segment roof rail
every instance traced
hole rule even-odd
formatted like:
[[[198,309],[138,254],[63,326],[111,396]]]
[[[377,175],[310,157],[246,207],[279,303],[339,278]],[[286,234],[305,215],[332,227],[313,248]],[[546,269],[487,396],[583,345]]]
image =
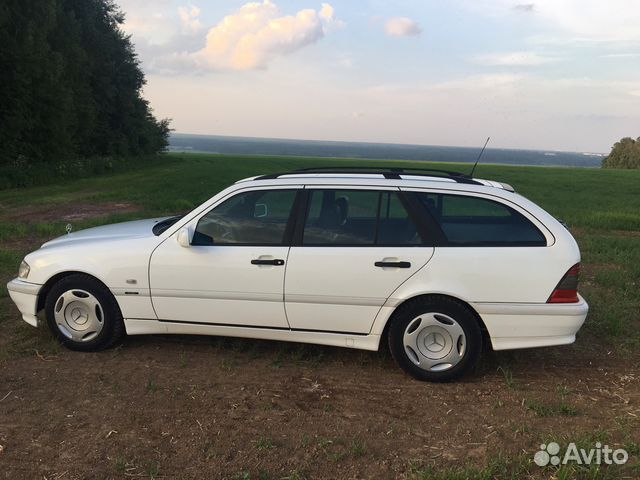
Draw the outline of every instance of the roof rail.
[[[360,166],[329,166],[325,167],[316,167],[300,169],[287,172],[268,174],[257,177],[256,180],[274,179],[286,175],[296,175],[317,173],[332,174],[330,173],[347,174],[351,173],[360,174],[379,174],[388,179],[401,179],[401,174],[430,177],[447,178],[455,181],[459,183],[482,185],[467,175],[460,172],[451,171],[439,169],[412,167],[382,167]]]

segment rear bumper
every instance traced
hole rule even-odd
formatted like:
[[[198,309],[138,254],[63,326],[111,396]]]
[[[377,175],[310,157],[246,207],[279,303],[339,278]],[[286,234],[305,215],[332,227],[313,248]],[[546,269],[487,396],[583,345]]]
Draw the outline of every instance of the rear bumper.
[[[11,298],[21,313],[24,321],[35,327],[38,325],[37,316],[37,306],[38,294],[42,286],[21,280],[22,279],[15,278],[6,285]]]
[[[585,321],[588,311],[588,303],[579,295],[579,302],[570,304],[504,304],[478,303],[472,304],[483,320],[490,336],[494,350],[501,350],[559,345],[573,343],[577,332]]]

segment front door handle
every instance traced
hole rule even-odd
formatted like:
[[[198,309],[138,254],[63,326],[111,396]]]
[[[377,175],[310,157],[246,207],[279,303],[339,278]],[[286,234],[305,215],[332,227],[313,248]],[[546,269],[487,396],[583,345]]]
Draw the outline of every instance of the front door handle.
[[[256,265],[268,265],[281,266],[285,264],[284,260],[280,259],[253,259],[252,261],[251,259],[251,264]]]
[[[377,267],[383,267],[402,268],[409,268],[411,267],[411,263],[406,261],[378,261],[373,264]]]

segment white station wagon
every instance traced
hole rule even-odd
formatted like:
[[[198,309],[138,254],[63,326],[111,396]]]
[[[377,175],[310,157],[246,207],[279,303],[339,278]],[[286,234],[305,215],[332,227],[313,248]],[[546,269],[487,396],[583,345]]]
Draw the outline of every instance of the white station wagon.
[[[184,216],[128,222],[75,232],[48,242],[23,260],[17,277],[7,287],[24,320],[37,327],[37,313],[43,309],[50,328],[68,348],[89,351],[110,347],[125,334],[192,334],[230,336],[301,342],[378,351],[384,341],[401,368],[418,379],[437,381],[455,379],[476,365],[484,343],[497,350],[570,344],[587,316],[588,305],[577,292],[580,252],[570,232],[551,215],[504,184],[439,170],[387,168],[339,168],[331,167],[259,176],[238,181]]]

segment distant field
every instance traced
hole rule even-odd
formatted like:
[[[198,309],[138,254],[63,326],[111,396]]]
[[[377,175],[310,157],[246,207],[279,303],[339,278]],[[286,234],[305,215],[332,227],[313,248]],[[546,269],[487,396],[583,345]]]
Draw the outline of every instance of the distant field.
[[[574,346],[487,355],[478,374],[461,383],[441,386],[416,383],[401,373],[389,359],[376,353],[242,340],[132,338],[113,351],[84,355],[60,349],[43,328],[35,330],[22,322],[3,287],[0,292],[0,399],[0,436],[0,459],[21,478],[62,478],[69,469],[67,478],[120,476],[206,478],[284,478],[351,477],[464,479],[471,478],[620,478],[638,478],[640,396],[638,364],[640,354],[640,171],[479,165],[475,177],[503,181],[568,224],[581,247],[583,271],[580,291],[591,304],[589,317]],[[64,234],[67,222],[76,230],[96,225],[187,211],[240,178],[310,166],[362,164],[363,160],[167,154],[153,164],[122,173],[32,188],[0,191],[0,281],[12,279],[23,256],[47,239]],[[635,460],[623,470],[564,467],[559,470],[541,470],[530,461],[537,445],[551,439],[577,440],[586,444],[596,440],[625,445]],[[65,460],[57,454],[61,441],[86,446],[77,451],[67,448]],[[469,165],[420,163],[416,166],[468,170]],[[371,165],[413,165],[417,163],[370,161]],[[415,412],[417,405],[427,400],[434,410]]]
[[[169,140],[169,151],[179,152],[233,155],[258,155],[336,158],[380,159],[384,160],[391,159],[413,161],[467,163],[476,159],[480,150],[481,144],[474,147],[461,147],[432,145],[392,144],[363,142],[297,140],[277,138],[260,138],[185,134],[173,133]],[[482,156],[483,162],[488,164],[575,167],[600,168],[604,155],[595,153],[495,148],[489,143]]]

